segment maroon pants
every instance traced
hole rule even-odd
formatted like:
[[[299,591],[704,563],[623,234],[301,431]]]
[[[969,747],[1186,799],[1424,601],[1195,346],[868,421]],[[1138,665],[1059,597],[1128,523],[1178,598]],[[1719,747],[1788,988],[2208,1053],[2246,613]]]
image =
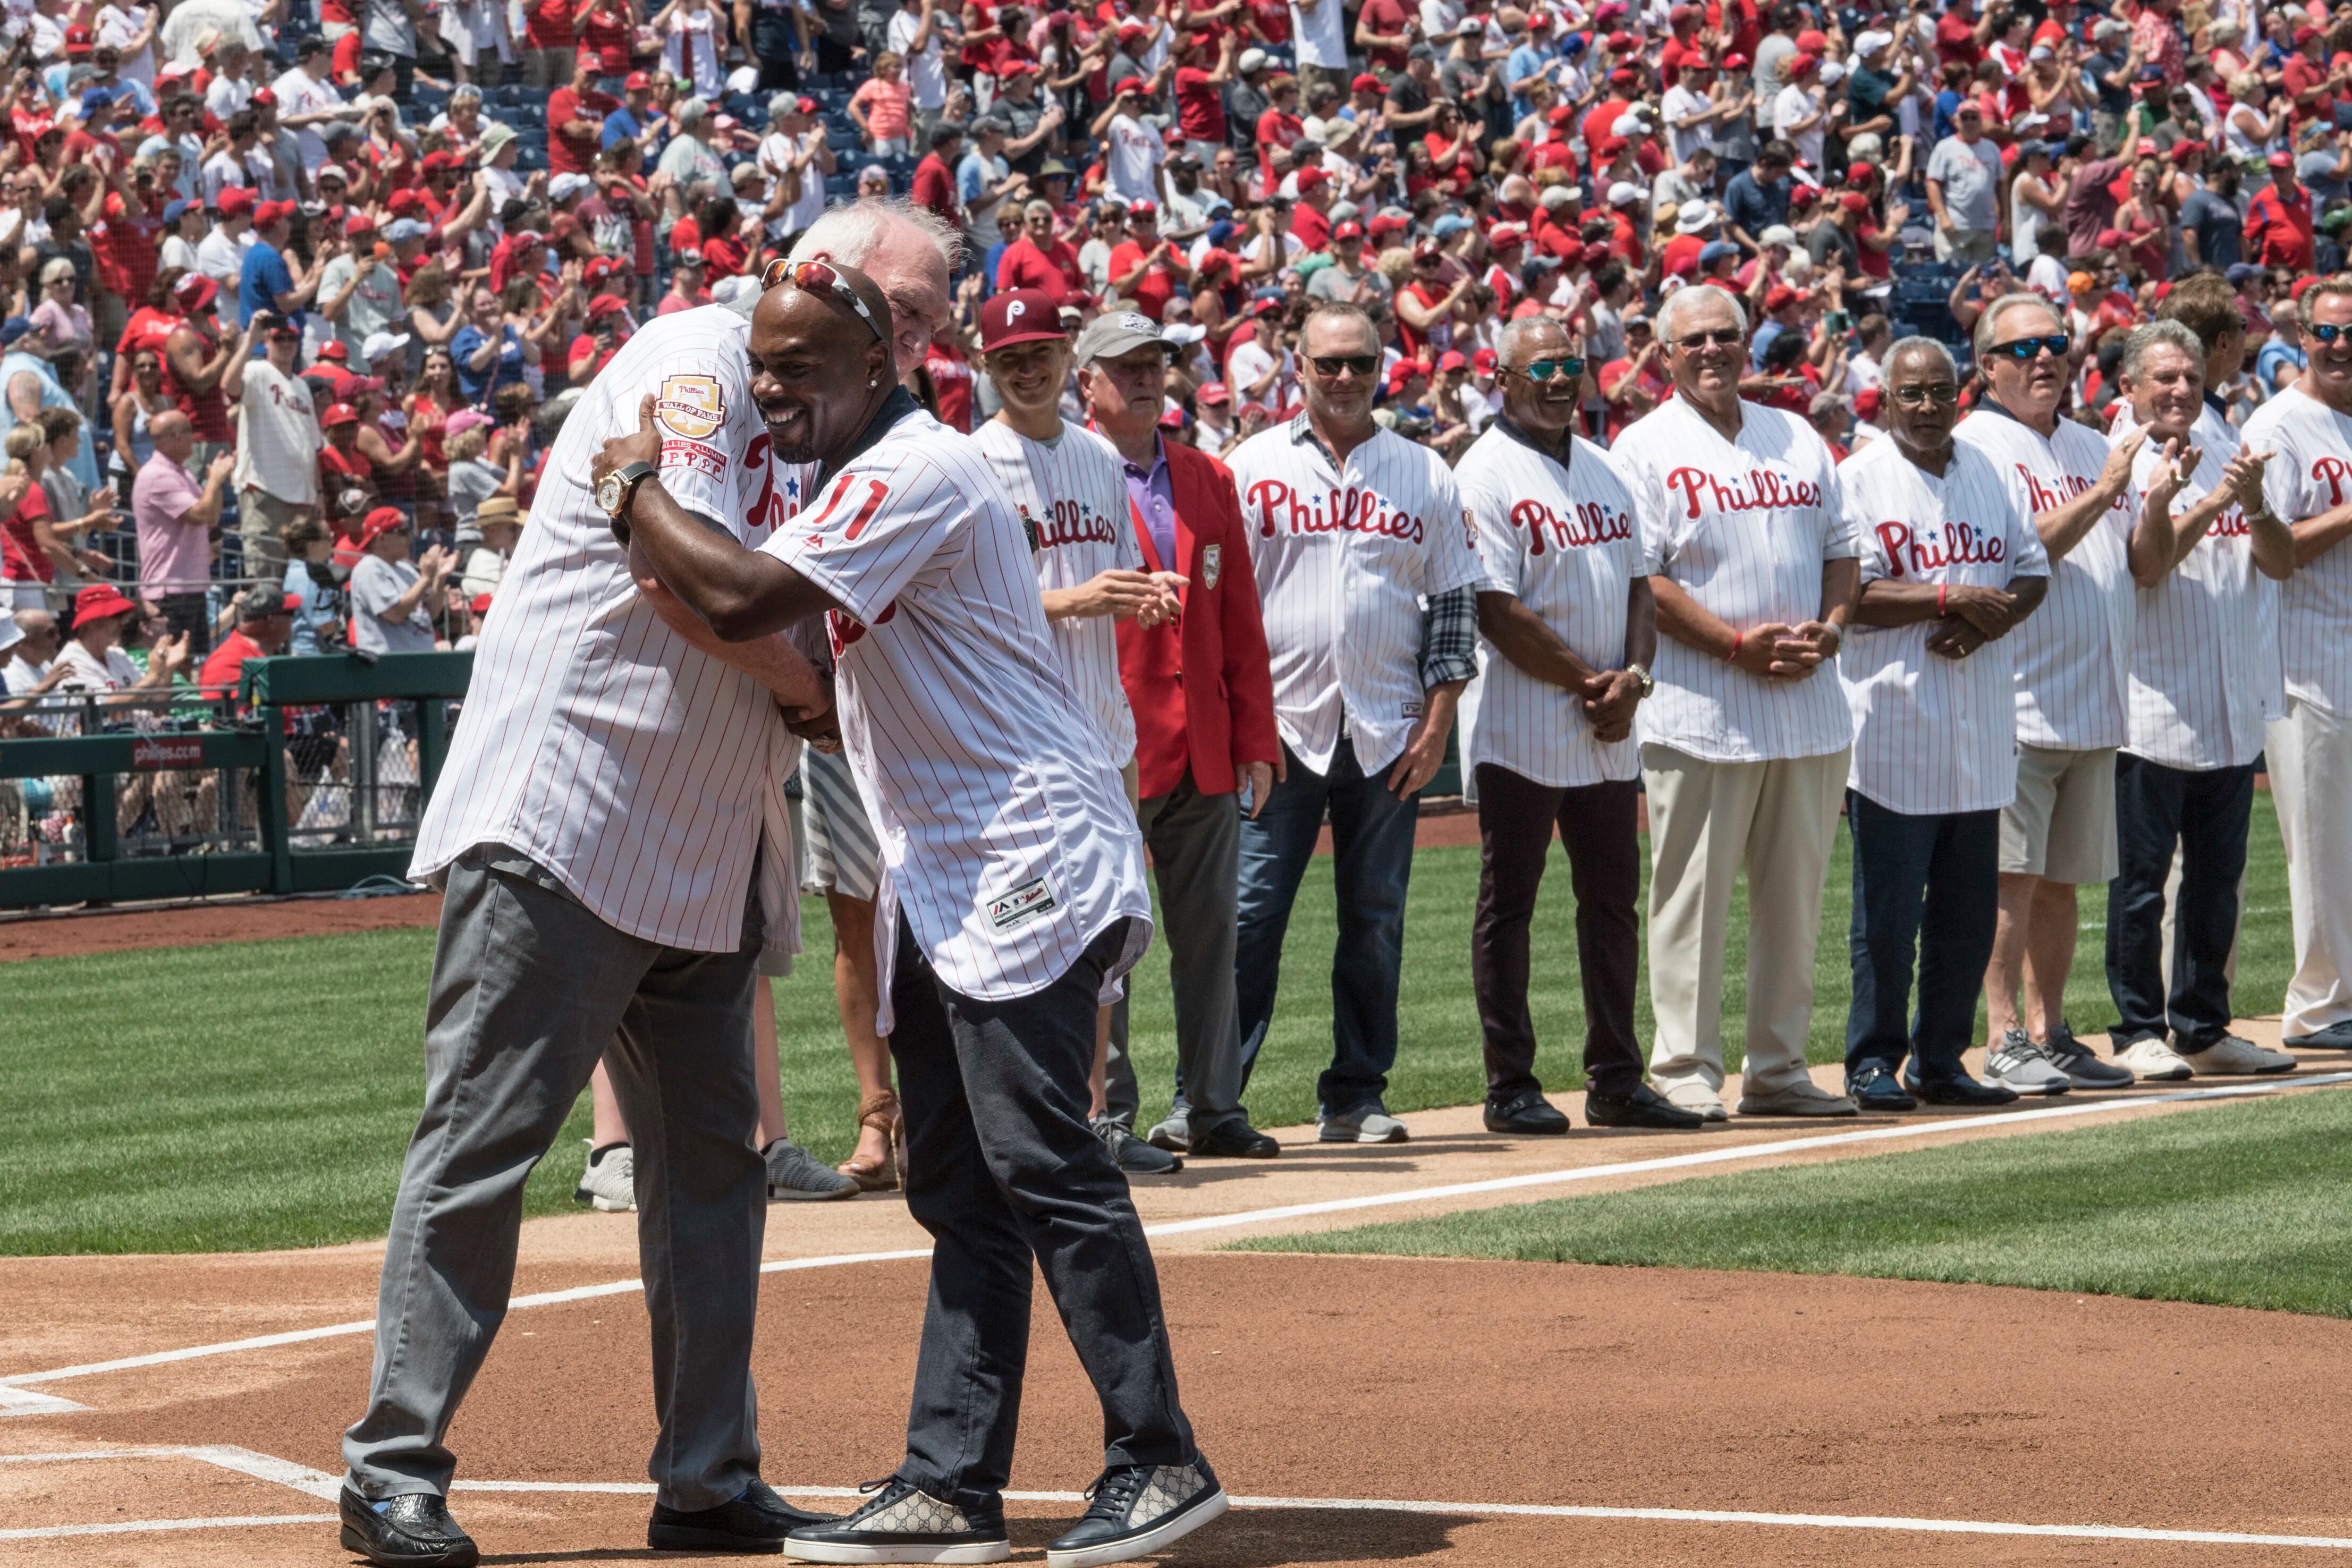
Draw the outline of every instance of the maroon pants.
[[[1543,786],[1493,763],[1476,768],[1483,863],[1472,936],[1472,976],[1482,1028],[1488,1096],[1499,1102],[1539,1085],[1533,1071],[1538,1043],[1528,1003],[1531,920],[1555,826],[1568,855],[1577,910],[1578,955],[1587,1026],[1583,1061],[1589,1089],[1615,1098],[1630,1094],[1643,1080],[1643,1057],[1633,1032],[1639,941],[1635,911],[1640,876],[1636,780],[1564,789]]]

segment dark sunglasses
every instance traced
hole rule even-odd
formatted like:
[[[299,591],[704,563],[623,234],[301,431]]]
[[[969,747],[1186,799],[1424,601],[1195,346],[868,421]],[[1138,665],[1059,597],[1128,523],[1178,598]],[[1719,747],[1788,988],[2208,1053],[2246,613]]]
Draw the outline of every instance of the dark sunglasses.
[[[1745,334],[1737,329],[1721,329],[1709,331],[1690,334],[1674,340],[1674,346],[1687,351],[1694,351],[1708,346],[1726,347],[1738,347],[1743,342]]]
[[[2352,331],[2352,326],[2338,324],[2315,324],[2305,329],[2307,334],[2324,345],[2333,345],[2345,334]]]
[[[763,291],[787,281],[803,291],[824,291],[849,305],[874,333],[877,340],[888,341],[888,335],[864,301],[830,264],[816,260],[795,262],[784,257],[771,262],[763,271],[761,284]]]
[[[1319,373],[1328,378],[1336,378],[1345,371],[1359,377],[1369,378],[1377,372],[1381,359],[1379,354],[1354,356],[1315,356],[1310,360]]]
[[[1992,346],[1990,352],[2008,356],[2019,363],[2027,363],[2036,359],[2045,350],[2054,358],[2065,358],[2071,348],[2071,336],[2063,333],[2047,336],[2025,338]]]
[[[1555,359],[1535,361],[1515,371],[1532,382],[1541,382],[1559,378],[1579,378],[1585,372],[1586,361],[1582,357],[1566,356]]]

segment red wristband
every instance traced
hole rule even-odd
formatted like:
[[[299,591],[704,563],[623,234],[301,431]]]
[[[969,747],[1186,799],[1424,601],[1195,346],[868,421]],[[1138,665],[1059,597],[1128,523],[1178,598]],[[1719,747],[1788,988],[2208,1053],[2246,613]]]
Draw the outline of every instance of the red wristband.
[[[1937,612],[1940,618],[1946,612],[1946,605],[1948,588],[1947,584],[1938,584]]]
[[[1736,663],[1737,656],[1744,639],[1744,632],[1735,631],[1734,641],[1726,658],[1727,664]]]

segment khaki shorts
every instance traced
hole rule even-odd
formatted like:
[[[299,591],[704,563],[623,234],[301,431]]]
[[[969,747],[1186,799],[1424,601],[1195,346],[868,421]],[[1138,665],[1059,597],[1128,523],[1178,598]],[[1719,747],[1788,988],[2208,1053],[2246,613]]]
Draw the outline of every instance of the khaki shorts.
[[[2116,875],[2119,864],[2116,819],[2115,749],[2067,750],[2020,746],[2015,800],[2002,810],[1999,871],[2004,874],[2026,874],[2064,883],[2106,883]]]

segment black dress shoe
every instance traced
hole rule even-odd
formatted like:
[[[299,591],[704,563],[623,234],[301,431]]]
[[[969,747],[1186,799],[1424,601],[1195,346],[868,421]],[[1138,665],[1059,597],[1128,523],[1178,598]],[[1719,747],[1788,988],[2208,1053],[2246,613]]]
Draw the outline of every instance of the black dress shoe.
[[[1280,1155],[1280,1144],[1271,1136],[1251,1126],[1246,1120],[1235,1117],[1202,1132],[1195,1132],[1190,1139],[1190,1154],[1201,1157],[1274,1158]]]
[[[1638,1083],[1631,1093],[1619,1098],[1587,1089],[1585,1105],[1588,1123],[1594,1126],[1645,1128],[1658,1130],[1697,1130],[1705,1125],[1705,1116],[1675,1105],[1646,1083]]]
[[[796,1529],[827,1526],[837,1521],[839,1516],[807,1511],[786,1503],[767,1483],[755,1479],[743,1494],[729,1503],[700,1511],[679,1511],[656,1502],[647,1530],[647,1543],[654,1550],[768,1554],[781,1551],[787,1534]]]
[[[1915,1087],[1918,1098],[1931,1104],[1983,1107],[2010,1104],[2020,1099],[2016,1092],[2004,1086],[1979,1082],[1964,1071],[1956,1070],[1952,1074],[1920,1079]]]
[[[1559,1135],[1570,1130],[1570,1119],[1546,1101],[1539,1089],[1528,1089],[1505,1101],[1487,1100],[1485,1106],[1484,1124],[1487,1132],[1528,1135]]]
[[[387,1568],[473,1568],[479,1559],[477,1545],[454,1521],[442,1497],[428,1492],[404,1494],[380,1503],[373,1503],[346,1483],[339,1498],[341,1546]]]
[[[1898,1112],[1915,1109],[1917,1103],[1885,1061],[1867,1058],[1847,1075],[1846,1092],[1864,1112]]]

